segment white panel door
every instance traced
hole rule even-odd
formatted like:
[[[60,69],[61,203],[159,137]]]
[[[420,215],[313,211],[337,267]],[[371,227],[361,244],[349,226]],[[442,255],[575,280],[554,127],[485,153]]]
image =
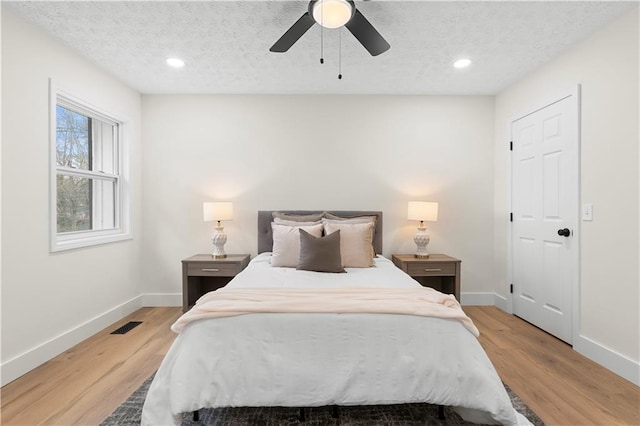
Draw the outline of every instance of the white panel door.
[[[513,151],[512,156],[512,194],[513,226],[512,230],[513,302],[514,313],[568,343],[572,343],[573,329],[573,296],[575,257],[573,251],[578,249],[573,240],[578,218],[578,124],[576,95],[572,95],[512,122]]]

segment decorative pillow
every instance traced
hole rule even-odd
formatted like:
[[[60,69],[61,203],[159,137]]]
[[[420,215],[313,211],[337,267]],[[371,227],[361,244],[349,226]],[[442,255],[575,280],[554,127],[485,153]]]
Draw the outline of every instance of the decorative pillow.
[[[302,215],[298,215],[279,212],[272,212],[273,219],[277,218],[285,220],[293,221],[298,222],[318,222],[323,218],[325,213],[323,212],[315,214]]]
[[[272,266],[285,267],[296,267],[298,264],[300,249],[300,242],[299,229],[303,229],[312,235],[319,237],[322,235],[323,225],[319,224],[307,226],[290,226],[272,223],[273,239],[273,245],[271,261]]]
[[[328,272],[335,273],[346,272],[342,266],[340,247],[340,230],[323,237],[316,237],[310,234],[301,228],[299,231],[300,235],[300,254],[297,269],[320,272]]]
[[[324,224],[325,235],[329,235],[337,231],[341,231],[340,244],[342,263],[343,267],[370,267],[374,265],[374,257],[375,255],[372,243],[373,239],[374,224],[372,222],[364,223],[350,223],[328,222]]]
[[[273,221],[274,223],[283,225],[294,226],[308,226],[317,224],[321,223],[321,221],[317,221],[303,222],[293,220],[289,220],[278,218],[274,218]]]
[[[323,220],[327,220],[342,221],[346,223],[362,223],[371,222],[375,223],[377,219],[377,216],[366,215],[358,216],[341,217],[331,213],[325,212]]]
[[[362,216],[360,217],[359,217],[339,219],[323,218],[321,222],[323,223],[327,223],[331,222],[336,223],[373,223],[375,226],[376,217],[374,216]]]

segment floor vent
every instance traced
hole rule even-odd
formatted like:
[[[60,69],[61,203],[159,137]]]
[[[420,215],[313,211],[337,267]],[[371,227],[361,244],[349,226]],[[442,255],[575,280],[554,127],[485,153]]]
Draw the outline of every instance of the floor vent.
[[[109,334],[124,334],[128,332],[134,328],[143,323],[140,321],[131,321]]]

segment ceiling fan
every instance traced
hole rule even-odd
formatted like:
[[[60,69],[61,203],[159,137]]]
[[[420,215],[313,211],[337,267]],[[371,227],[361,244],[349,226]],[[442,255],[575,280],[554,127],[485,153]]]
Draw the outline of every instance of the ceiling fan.
[[[283,35],[270,49],[271,52],[285,52],[316,23],[325,28],[337,28],[345,26],[367,50],[372,56],[376,56],[388,50],[390,46],[387,42],[356,7],[353,0],[311,0],[308,7],[308,11],[303,14]]]

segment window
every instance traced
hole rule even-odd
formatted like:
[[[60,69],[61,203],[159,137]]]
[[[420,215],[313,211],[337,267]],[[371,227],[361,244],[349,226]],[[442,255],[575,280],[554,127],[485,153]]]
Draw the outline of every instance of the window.
[[[128,201],[125,178],[127,174],[124,165],[124,156],[123,121],[97,110],[93,107],[60,91],[54,90],[52,84],[52,98],[56,103],[52,107],[52,206],[51,210],[52,236],[51,250],[56,251],[98,244],[130,238],[128,227]]]

